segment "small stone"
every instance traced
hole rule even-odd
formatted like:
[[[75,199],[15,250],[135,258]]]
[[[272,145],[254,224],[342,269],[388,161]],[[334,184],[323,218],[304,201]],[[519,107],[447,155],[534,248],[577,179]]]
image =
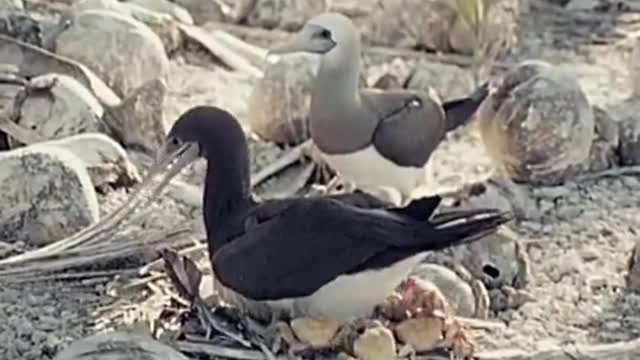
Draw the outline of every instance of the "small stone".
[[[444,296],[456,315],[467,317],[473,317],[475,313],[475,298],[470,285],[465,282],[452,271],[442,266],[431,264],[421,264],[411,273],[422,279],[427,280],[435,285]]]
[[[582,259],[583,260],[587,262],[593,261],[598,259],[600,256],[599,252],[596,248],[592,247],[586,247],[581,250],[580,251],[580,255]]]
[[[396,358],[396,344],[392,331],[383,326],[379,324],[379,326],[368,328],[356,339],[353,345],[355,355],[361,360],[387,360]]]
[[[312,346],[313,347],[321,347],[328,346],[333,338],[339,330],[339,324],[334,322],[316,320],[316,319],[305,317],[303,318],[293,319],[290,324],[291,328],[296,336],[303,342]]]
[[[560,282],[564,277],[575,273],[580,272],[583,266],[582,261],[575,251],[572,251],[568,253],[563,255],[556,259],[552,264],[548,274],[554,282]]]
[[[401,342],[412,346],[417,351],[426,351],[434,349],[438,343],[443,337],[444,325],[445,327],[444,319],[437,317],[422,317],[418,318],[407,319],[396,326],[394,330],[396,335]]]
[[[607,286],[607,279],[601,276],[595,275],[593,276],[592,276],[588,279],[588,283],[592,290],[597,290],[603,288]]]
[[[615,321],[611,320],[613,321],[608,321],[603,324],[603,328],[607,330],[608,331],[618,331],[622,326],[620,322],[619,321]]]

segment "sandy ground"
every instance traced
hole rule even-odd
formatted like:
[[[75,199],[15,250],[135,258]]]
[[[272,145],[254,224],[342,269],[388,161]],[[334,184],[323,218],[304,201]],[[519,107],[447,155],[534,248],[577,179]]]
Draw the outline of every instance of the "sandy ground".
[[[635,176],[623,176],[564,186],[546,191],[540,198],[540,206],[547,209],[541,221],[512,225],[513,229],[521,235],[531,261],[532,280],[527,289],[536,300],[516,309],[494,315],[509,326],[505,330],[474,333],[482,348],[517,347],[527,349],[542,349],[561,344],[609,342],[640,337],[640,295],[629,293],[622,288],[626,262],[640,227],[640,180]],[[40,283],[23,286],[0,286],[0,359],[48,359],[68,342],[99,330],[105,326],[114,326],[121,321],[106,321],[100,317],[108,317],[100,308],[117,301],[106,293],[105,280],[92,283]],[[604,107],[613,106],[629,96],[631,87],[627,67],[630,45],[628,41],[604,45],[587,44],[581,34],[589,33],[589,23],[582,32],[566,32],[567,27],[545,18],[544,14],[532,14],[523,20],[523,39],[510,60],[540,58],[552,62],[577,75],[591,102]],[[252,78],[230,72],[189,54],[172,58],[166,114],[169,122],[181,112],[196,104],[210,104],[225,107],[242,119],[246,114],[244,108],[251,90]],[[474,127],[470,126],[460,131],[440,147],[432,160],[437,182],[429,191],[446,190],[487,177],[493,169]],[[279,152],[270,145],[256,146],[254,156],[263,166]],[[124,199],[126,194],[118,192],[105,199],[104,212]],[[174,221],[185,220],[194,214],[181,211]],[[154,206],[167,210],[166,203]]]

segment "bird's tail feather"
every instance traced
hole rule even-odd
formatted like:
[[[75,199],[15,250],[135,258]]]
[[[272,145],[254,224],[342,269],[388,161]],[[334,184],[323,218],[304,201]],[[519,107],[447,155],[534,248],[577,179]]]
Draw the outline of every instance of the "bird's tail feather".
[[[428,224],[430,235],[429,244],[430,250],[438,250],[452,246],[470,243],[480,239],[495,232],[499,226],[513,219],[510,213],[494,209],[474,209],[472,210],[458,210],[434,215]]]
[[[489,93],[489,84],[487,81],[477,89],[468,97],[467,97],[446,102],[442,104],[445,113],[446,129],[447,132],[451,131],[465,124],[470,120]]]

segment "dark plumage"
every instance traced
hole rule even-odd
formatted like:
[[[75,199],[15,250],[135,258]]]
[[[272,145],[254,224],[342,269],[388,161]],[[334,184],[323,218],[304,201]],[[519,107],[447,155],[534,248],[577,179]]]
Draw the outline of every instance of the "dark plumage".
[[[204,199],[204,215],[213,269],[220,283],[249,299],[266,302],[270,305],[293,311],[295,315],[324,316],[341,321],[367,314],[386,297],[424,256],[426,252],[473,241],[493,231],[508,219],[507,215],[492,209],[471,210],[432,216],[441,199],[436,196],[415,200],[405,208],[384,209],[382,204],[363,194],[337,197],[294,198],[257,202],[250,196],[249,159],[245,136],[235,118],[227,112],[218,108],[200,106],[187,111],[175,122],[159,160],[167,163],[179,156],[178,166],[182,166],[200,156],[206,157],[208,161]]]

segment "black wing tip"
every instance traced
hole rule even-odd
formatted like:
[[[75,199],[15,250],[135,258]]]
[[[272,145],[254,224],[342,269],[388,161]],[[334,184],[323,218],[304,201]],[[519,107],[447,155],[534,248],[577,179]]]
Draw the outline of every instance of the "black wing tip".
[[[449,101],[443,103],[443,108],[445,112],[445,117],[447,125],[447,132],[457,129],[457,128],[466,124],[473,118],[473,116],[484,101],[489,96],[490,90],[490,82],[486,81],[481,85],[468,97]]]
[[[435,220],[431,224],[439,235],[440,241],[430,242],[431,250],[437,250],[470,243],[477,241],[498,231],[499,227],[513,220],[514,217],[511,211],[504,211],[496,209],[475,209],[473,210],[452,211],[441,218]]]

